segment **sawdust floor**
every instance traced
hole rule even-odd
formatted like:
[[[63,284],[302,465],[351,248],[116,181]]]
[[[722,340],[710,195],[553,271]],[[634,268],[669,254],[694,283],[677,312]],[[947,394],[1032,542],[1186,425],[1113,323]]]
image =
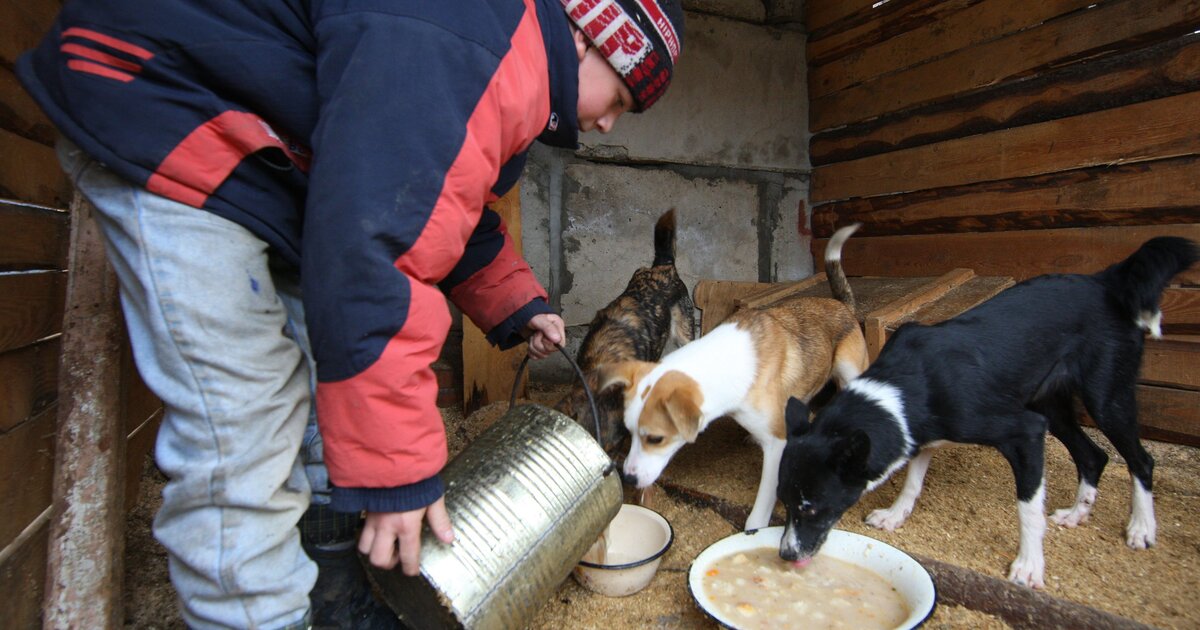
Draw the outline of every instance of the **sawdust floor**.
[[[1154,495],[1158,527],[1158,546],[1146,551],[1132,551],[1123,544],[1129,505],[1129,477],[1123,463],[1102,437],[1092,434],[1113,458],[1100,483],[1100,493],[1090,522],[1072,530],[1050,524],[1045,538],[1047,594],[1162,628],[1200,628],[1200,453],[1197,449],[1150,441],[1144,443],[1156,460]],[[1012,472],[996,451],[956,445],[934,455],[922,497],[903,528],[893,534],[868,528],[862,520],[870,510],[889,505],[900,489],[901,473],[868,495],[845,515],[837,527],[876,538],[910,552],[1003,580],[1019,542]],[[687,589],[687,571],[692,559],[711,543],[740,530],[740,524],[693,500],[658,492],[652,505],[672,523],[676,539],[649,588],[627,598],[608,598],[591,593],[568,578],[530,625],[538,629],[585,628],[699,628],[716,627],[695,605]],[[720,420],[676,456],[664,473],[663,482],[749,509],[754,501],[762,453],[731,420]],[[181,629],[164,555],[148,531],[164,480],[151,464],[146,467],[139,503],[128,521],[126,560],[126,628]],[[1077,476],[1064,448],[1054,438],[1047,441],[1047,511],[1073,503]],[[507,402],[490,405],[464,418],[459,408],[443,409],[452,456],[506,411]],[[1009,628],[1002,619],[968,608],[940,603],[925,628]],[[564,387],[532,383],[529,394],[531,401],[549,405],[560,396]]]

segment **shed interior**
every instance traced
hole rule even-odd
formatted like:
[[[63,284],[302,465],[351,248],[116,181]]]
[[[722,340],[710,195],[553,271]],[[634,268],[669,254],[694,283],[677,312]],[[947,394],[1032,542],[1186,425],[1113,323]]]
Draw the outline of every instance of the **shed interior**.
[[[1177,235],[1200,241],[1200,1],[1182,0],[684,0],[687,17],[683,55],[670,93],[646,115],[627,116],[611,135],[585,134],[576,152],[535,147],[518,192],[505,199],[504,210],[533,267],[569,326],[569,348],[576,349],[594,312],[620,293],[633,270],[650,263],[653,221],[671,207],[679,212],[678,267],[690,289],[715,280],[779,287],[821,271],[821,252],[834,229],[855,221],[864,224],[843,251],[846,271],[856,277],[937,279],[964,268],[977,277],[1023,279],[1044,273],[1096,271],[1125,257],[1150,236]],[[139,381],[119,325],[110,274],[104,271],[83,200],[77,198],[54,157],[55,131],[13,76],[15,58],[39,41],[62,0],[0,0],[0,506],[0,585],[6,593],[5,626],[39,628],[52,605],[74,596],[54,575],[72,571],[73,553],[102,556],[99,599],[86,602],[96,616],[133,627],[172,627],[142,588],[165,588],[165,569],[144,529],[161,480],[149,462],[162,405]],[[1177,276],[1163,298],[1164,338],[1148,341],[1137,390],[1143,434],[1159,462],[1160,540],[1155,550],[1134,553],[1120,542],[1128,498],[1128,473],[1114,460],[1101,484],[1107,516],[1081,529],[1053,533],[1062,548],[1047,573],[1062,576],[1040,594],[1006,589],[1002,559],[1016,548],[1011,476],[992,452],[955,448],[918,510],[936,516],[882,539],[946,566],[939,579],[995,594],[992,600],[944,601],[932,623],[947,627],[1045,627],[1033,614],[1102,612],[1157,627],[1197,627],[1197,575],[1200,420],[1200,267]],[[679,584],[690,559],[711,541],[735,531],[753,499],[757,450],[731,422],[717,428],[668,470],[657,504],[690,537],[682,537],[654,588],[629,600],[602,601],[567,581],[535,626],[632,624],[687,628],[705,622]],[[458,405],[444,409],[452,440],[467,440],[502,411],[520,352],[494,353],[468,323],[458,323],[443,358]],[[96,510],[73,518],[102,521],[106,538],[76,543],[62,537],[79,505],[57,477],[102,473],[110,481]],[[552,358],[534,366],[529,399],[549,402],[571,375],[566,363]],[[1069,502],[1076,481],[1061,449],[1048,448],[1058,501]],[[99,461],[77,457],[78,432],[100,427],[123,439],[103,442]],[[865,508],[886,504],[898,489],[893,479],[839,525],[873,535],[861,522]],[[962,548],[963,530],[975,530],[988,546]],[[994,482],[995,493],[977,504],[960,501]],[[97,396],[106,417],[89,417],[88,395]],[[877,329],[882,336],[904,317],[900,313]]]

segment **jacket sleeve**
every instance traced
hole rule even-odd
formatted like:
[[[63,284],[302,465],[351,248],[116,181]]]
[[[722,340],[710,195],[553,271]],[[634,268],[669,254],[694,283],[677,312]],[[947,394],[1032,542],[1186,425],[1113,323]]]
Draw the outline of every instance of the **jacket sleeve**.
[[[547,293],[537,280],[526,261],[519,255],[501,217],[490,209],[485,209],[481,220],[467,243],[465,254],[440,286],[455,304],[482,330],[486,332],[488,341],[502,349],[514,347],[524,341],[523,330],[530,319],[536,314],[554,312],[546,302]]]
[[[310,336],[318,366],[317,409],[333,491],[333,508],[345,511],[404,511],[427,505],[443,494],[438,474],[447,460],[445,433],[436,401],[436,383],[430,365],[438,357],[451,322],[445,297],[438,285],[459,265],[475,234],[506,237],[502,228],[478,230],[501,164],[522,150],[539,133],[548,114],[545,55],[533,10],[495,19],[512,19],[508,47],[466,37],[435,19],[394,14],[415,5],[374,5],[370,10],[352,11],[355,2],[345,2],[341,13],[321,16],[315,26],[318,39],[316,75],[322,112],[313,140],[313,163],[303,231],[302,274]],[[494,257],[466,282],[474,312],[485,321],[506,321],[505,306],[483,302],[530,293],[528,269],[505,241]]]

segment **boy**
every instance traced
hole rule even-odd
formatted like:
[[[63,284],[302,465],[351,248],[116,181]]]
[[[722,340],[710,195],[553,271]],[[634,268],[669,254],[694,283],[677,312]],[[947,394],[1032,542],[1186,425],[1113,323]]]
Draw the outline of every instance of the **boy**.
[[[17,63],[20,79],[63,134],[59,158],[79,189],[93,202],[122,291],[122,301],[140,373],[167,409],[154,452],[169,480],[153,531],[166,550],[184,618],[190,627],[393,627],[396,619],[371,599],[352,545],[359,512],[367,513],[357,547],[376,566],[416,574],[422,523],[445,542],[453,538],[438,474],[448,458],[432,369],[450,325],[446,296],[503,348],[528,340],[531,355],[543,358],[564,340],[564,325],[488,205],[516,183],[532,140],[574,149],[579,130],[608,132],[623,112],[651,106],[667,88],[681,42],[682,12],[675,0],[469,0],[458,2],[386,2],[379,0],[115,0],[99,3],[69,0],[47,38]],[[307,428],[313,387],[321,434]],[[332,492],[324,495],[321,439]]]

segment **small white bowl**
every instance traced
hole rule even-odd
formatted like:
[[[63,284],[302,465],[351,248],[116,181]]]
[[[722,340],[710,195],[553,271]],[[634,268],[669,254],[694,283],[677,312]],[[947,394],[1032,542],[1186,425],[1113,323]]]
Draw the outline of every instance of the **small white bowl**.
[[[932,614],[936,601],[936,589],[929,572],[908,554],[892,546],[869,537],[847,531],[834,529],[829,534],[819,554],[842,560],[873,571],[891,583],[907,604],[910,614],[895,630],[906,630],[919,626]],[[692,562],[689,572],[689,589],[699,606],[711,617],[727,628],[737,628],[735,621],[722,615],[706,594],[702,585],[704,576],[715,561],[732,553],[768,547],[778,550],[784,528],[778,526],[738,533],[718,541],[707,548]]]
[[[672,545],[674,536],[672,527],[662,515],[645,507],[624,503],[606,531],[607,546],[606,556],[602,563],[589,561],[597,557],[601,540],[597,541],[575,568],[572,575],[585,588],[609,597],[618,597],[630,595],[643,589],[651,582],[663,556]]]

